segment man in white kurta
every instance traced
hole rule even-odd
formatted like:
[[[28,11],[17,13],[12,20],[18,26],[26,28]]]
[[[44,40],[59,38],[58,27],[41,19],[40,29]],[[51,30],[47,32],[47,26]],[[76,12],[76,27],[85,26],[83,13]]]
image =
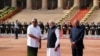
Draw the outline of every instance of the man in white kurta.
[[[27,56],[37,56],[38,52],[38,48],[40,47],[41,41],[40,43],[41,35],[41,30],[37,23],[37,21],[38,20],[34,19],[32,20],[32,24],[28,26],[27,33],[27,49],[28,53],[27,51]]]
[[[54,25],[56,24],[52,21],[50,21],[49,24],[50,28],[48,29],[47,40],[48,38],[47,43],[47,56],[60,56],[60,45],[59,36],[60,38],[59,29]]]

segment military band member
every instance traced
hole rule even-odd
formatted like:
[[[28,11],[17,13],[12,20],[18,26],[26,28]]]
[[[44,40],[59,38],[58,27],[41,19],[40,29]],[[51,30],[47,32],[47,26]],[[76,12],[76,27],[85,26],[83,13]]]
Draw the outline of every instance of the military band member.
[[[11,33],[11,23],[9,21],[7,24],[7,34]]]

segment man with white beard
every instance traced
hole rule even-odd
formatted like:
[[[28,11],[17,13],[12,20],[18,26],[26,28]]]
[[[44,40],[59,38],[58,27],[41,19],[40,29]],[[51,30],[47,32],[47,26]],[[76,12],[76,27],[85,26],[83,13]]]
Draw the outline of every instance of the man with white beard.
[[[55,25],[54,21],[50,20],[52,21],[49,21],[49,27],[51,28],[48,29],[47,36],[47,56],[60,56],[60,38],[59,40],[60,36],[60,31],[59,30]]]

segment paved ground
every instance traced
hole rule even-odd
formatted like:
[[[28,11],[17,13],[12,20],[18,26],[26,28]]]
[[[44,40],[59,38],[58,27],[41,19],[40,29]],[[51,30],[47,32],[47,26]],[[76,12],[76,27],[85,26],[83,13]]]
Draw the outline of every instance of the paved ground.
[[[0,38],[0,56],[27,56],[26,40],[26,38],[24,37],[19,38],[18,40],[14,39],[14,37],[8,37],[10,36],[6,37]],[[97,39],[93,40],[95,39],[84,39],[85,47],[84,52],[84,56],[100,56],[100,38],[99,40]],[[71,56],[71,52],[70,43],[69,39],[61,39],[60,43],[61,41],[61,56]],[[46,56],[46,40],[43,40],[42,43],[42,47],[39,51],[38,56]]]

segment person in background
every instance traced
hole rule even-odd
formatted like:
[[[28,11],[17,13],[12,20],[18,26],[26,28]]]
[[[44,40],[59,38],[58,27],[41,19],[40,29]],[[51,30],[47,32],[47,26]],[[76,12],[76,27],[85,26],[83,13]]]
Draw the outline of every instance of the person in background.
[[[89,35],[90,26],[88,22],[86,22],[84,26],[85,26],[85,35]]]
[[[45,30],[47,34],[49,27],[49,23],[47,22],[45,26]]]
[[[11,33],[14,34],[14,22],[12,22],[11,25]]]
[[[66,38],[67,30],[68,28],[66,23],[63,23],[62,27],[63,33],[63,37]]]
[[[44,33],[44,24],[40,21],[38,25],[40,26],[41,32],[43,35]]]
[[[67,25],[68,27],[68,32],[70,35],[70,30],[72,27],[71,21],[70,23],[69,21]]]
[[[90,26],[90,33],[92,36],[90,37],[94,37],[95,35],[96,30],[96,26],[94,22],[92,22]]]
[[[15,39],[18,39],[18,35],[19,29],[18,24],[18,20],[16,20],[16,22],[14,24],[14,29],[15,35]]]
[[[98,22],[96,26],[96,34],[98,38],[100,35],[100,22]]]

